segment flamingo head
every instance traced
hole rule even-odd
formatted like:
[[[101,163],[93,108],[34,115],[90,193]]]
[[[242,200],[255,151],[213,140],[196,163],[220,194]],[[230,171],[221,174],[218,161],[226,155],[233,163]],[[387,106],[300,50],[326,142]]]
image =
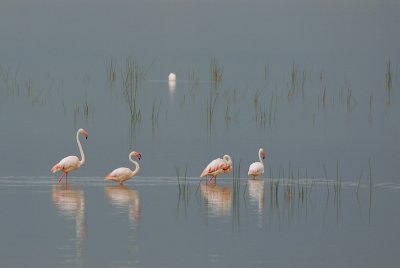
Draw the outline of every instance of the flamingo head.
[[[142,157],[140,152],[134,152],[133,155],[139,160],[141,160]]]
[[[266,158],[266,152],[262,149],[260,150],[260,154],[263,160],[264,159]]]
[[[88,132],[85,130],[81,128],[81,129],[78,130],[79,133],[83,135],[87,140],[88,136]]]

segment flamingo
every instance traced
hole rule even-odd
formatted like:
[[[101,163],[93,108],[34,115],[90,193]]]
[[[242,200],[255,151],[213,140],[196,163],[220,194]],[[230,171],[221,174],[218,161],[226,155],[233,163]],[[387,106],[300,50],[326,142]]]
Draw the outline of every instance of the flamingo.
[[[110,180],[116,182],[118,182],[121,186],[126,181],[130,179],[136,175],[139,171],[140,170],[140,166],[137,162],[132,159],[132,156],[136,157],[139,161],[141,158],[141,154],[140,152],[132,151],[129,155],[128,157],[131,162],[135,165],[135,170],[133,171],[130,169],[125,167],[121,167],[114,170],[106,176],[105,175],[105,180]]]
[[[249,166],[248,175],[251,176],[255,177],[260,176],[264,173],[264,168],[263,159],[265,159],[266,155],[266,154],[263,149],[264,148],[260,148],[259,151],[258,156],[259,154],[259,162],[255,162],[253,163]]]
[[[81,160],[76,156],[68,156],[64,158],[58,163],[53,166],[51,170],[52,174],[58,171],[62,171],[63,173],[59,178],[58,180],[59,184],[65,175],[66,178],[66,185],[68,185],[68,173],[72,171],[76,170],[85,163],[85,156],[79,139],[79,135],[82,134],[87,140],[88,136],[88,135],[87,131],[81,128],[77,131],[76,138],[77,142],[81,156]]]
[[[200,175],[200,177],[209,176],[211,176],[209,180],[208,181],[209,184],[213,178],[216,183],[216,177],[221,174],[228,173],[231,171],[232,167],[232,161],[230,156],[226,154],[227,155],[224,155],[222,159],[220,158],[215,159],[208,164],[207,166]]]

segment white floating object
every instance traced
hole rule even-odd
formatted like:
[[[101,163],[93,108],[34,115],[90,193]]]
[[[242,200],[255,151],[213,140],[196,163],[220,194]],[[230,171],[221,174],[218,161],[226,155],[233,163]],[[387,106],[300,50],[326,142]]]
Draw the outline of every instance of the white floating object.
[[[176,81],[176,74],[174,73],[170,73],[168,77],[168,81]]]

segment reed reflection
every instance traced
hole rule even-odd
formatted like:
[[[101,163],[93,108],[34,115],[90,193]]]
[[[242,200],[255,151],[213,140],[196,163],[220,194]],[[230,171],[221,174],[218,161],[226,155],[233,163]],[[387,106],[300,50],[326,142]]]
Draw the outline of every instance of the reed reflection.
[[[119,209],[124,209],[122,210],[128,209],[129,219],[132,224],[138,224],[140,221],[140,213],[141,215],[140,206],[140,200],[139,193],[132,189],[123,185],[118,185],[114,186],[108,186],[104,187],[105,194],[112,204]]]
[[[232,203],[232,188],[227,186],[220,186],[213,184],[206,184],[202,183],[200,186],[201,193],[204,199],[206,207],[210,209],[211,214],[217,216],[229,216],[231,211]]]
[[[60,214],[70,219],[75,220],[75,227],[76,255],[78,261],[82,255],[83,251],[83,243],[86,237],[85,203],[84,194],[83,191],[70,186],[71,187],[67,188],[63,185],[53,185],[52,190],[52,200],[54,204],[59,210]]]

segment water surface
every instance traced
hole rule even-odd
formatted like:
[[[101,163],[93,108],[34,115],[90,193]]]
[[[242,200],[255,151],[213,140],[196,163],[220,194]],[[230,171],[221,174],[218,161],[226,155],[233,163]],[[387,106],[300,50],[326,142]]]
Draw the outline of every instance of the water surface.
[[[0,209],[1,219],[0,266],[61,267],[180,267],[232,267],[299,266],[306,267],[337,266],[397,267],[399,262],[399,215],[398,204],[400,148],[400,38],[398,32],[400,5],[395,1],[265,1],[118,1],[20,1],[0,2]],[[64,156],[79,154],[75,139],[76,130],[81,127],[89,131],[89,140],[81,140],[87,158],[85,165],[71,176],[69,188],[65,189],[50,172],[50,168]],[[104,183],[102,177],[119,166],[130,166],[127,155],[133,150],[141,151],[143,157],[139,177],[122,187]],[[199,174],[210,161],[227,153],[233,157],[235,172],[220,177],[214,187],[199,182]],[[266,172],[260,180],[247,180],[247,166],[256,161],[259,147],[266,149]],[[176,85],[166,82],[169,72],[177,73]]]

